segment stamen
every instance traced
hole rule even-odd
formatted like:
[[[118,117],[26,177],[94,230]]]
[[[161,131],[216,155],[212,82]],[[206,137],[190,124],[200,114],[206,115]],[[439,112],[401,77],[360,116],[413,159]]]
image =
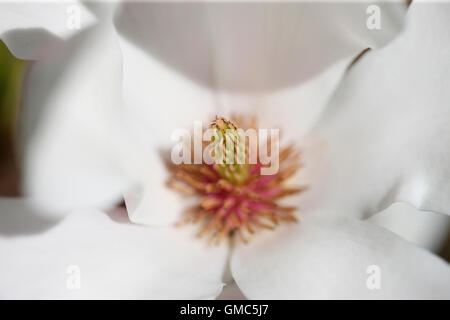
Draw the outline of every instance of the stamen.
[[[222,117],[216,117],[209,127],[217,130],[212,141],[216,143],[218,155],[222,157],[223,163],[217,163],[212,165],[204,164],[184,164],[178,165],[168,164],[171,176],[167,186],[187,196],[199,196],[199,204],[184,211],[184,219],[179,225],[189,223],[202,224],[197,236],[209,235],[214,242],[218,243],[235,234],[246,244],[249,240],[248,236],[255,234],[258,229],[267,229],[272,230],[282,222],[292,223],[297,221],[295,214],[298,208],[291,206],[284,206],[277,203],[280,198],[297,194],[304,191],[307,187],[289,187],[286,182],[300,169],[299,154],[292,144],[281,149],[279,156],[280,171],[273,175],[261,175],[260,170],[263,166],[258,159],[256,164],[247,164],[248,154],[248,144],[236,132],[239,128],[238,124],[248,124],[246,128],[256,128],[256,120],[243,118],[238,121],[228,120]],[[225,162],[230,154],[226,143],[234,145],[234,157],[245,148],[244,156],[246,161],[242,164],[229,163]]]

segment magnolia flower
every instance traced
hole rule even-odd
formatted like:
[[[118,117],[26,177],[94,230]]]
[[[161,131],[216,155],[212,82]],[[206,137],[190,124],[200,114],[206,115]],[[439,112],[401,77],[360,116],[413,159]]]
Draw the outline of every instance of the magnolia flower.
[[[301,4],[172,4],[128,3],[116,8],[91,7],[96,24],[65,40],[52,41],[29,52],[22,42],[3,36],[22,26],[11,20],[0,34],[16,57],[37,58],[30,66],[25,85],[21,123],[24,146],[23,185],[27,200],[5,199],[0,202],[2,226],[21,226],[0,236],[0,296],[6,298],[216,298],[232,277],[247,298],[450,298],[450,267],[445,261],[366,219],[397,201],[407,202],[418,208],[448,214],[450,210],[449,100],[450,66],[448,60],[450,44],[444,41],[449,29],[450,4],[412,4],[407,11],[404,3],[380,3],[381,29],[372,30],[366,26],[366,4]],[[300,223],[281,224],[273,231],[257,232],[246,245],[230,236],[215,247],[196,237],[190,226],[175,227],[191,200],[166,187],[169,173],[160,154],[172,146],[171,133],[178,128],[190,128],[194,120],[208,121],[216,114],[227,116],[235,112],[257,116],[261,128],[281,128],[284,139],[294,141],[301,153],[304,166],[293,180],[310,188],[291,200],[302,214]],[[43,20],[36,12],[36,24],[27,25],[61,38],[50,15]],[[370,270],[378,271],[377,287],[371,286]],[[354,58],[367,48],[374,48],[355,62]],[[21,39],[27,39],[27,30],[20,30]],[[125,197],[126,209],[117,206]],[[405,10],[407,24],[401,29]]]

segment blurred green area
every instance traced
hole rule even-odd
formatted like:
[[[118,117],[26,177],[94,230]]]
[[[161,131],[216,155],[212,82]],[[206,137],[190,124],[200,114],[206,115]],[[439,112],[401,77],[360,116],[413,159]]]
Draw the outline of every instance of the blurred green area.
[[[6,138],[9,139],[4,135],[10,135],[14,129],[20,101],[20,94],[25,64],[25,62],[14,58],[2,41],[0,41],[0,128],[2,140]]]
[[[27,62],[14,58],[2,41],[0,41],[0,195],[17,195],[19,186],[19,178],[14,150],[14,140],[18,115],[20,104],[21,91],[26,63]]]

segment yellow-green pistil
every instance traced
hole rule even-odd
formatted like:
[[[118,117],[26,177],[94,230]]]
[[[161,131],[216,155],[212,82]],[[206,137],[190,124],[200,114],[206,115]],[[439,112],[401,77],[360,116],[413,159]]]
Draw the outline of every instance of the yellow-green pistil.
[[[171,188],[184,194],[199,197],[199,203],[187,209],[184,214],[184,219],[181,223],[197,223],[201,224],[199,235],[210,235],[217,243],[228,236],[236,233],[243,242],[247,242],[249,236],[261,228],[272,229],[281,222],[293,222],[297,221],[295,214],[297,208],[280,204],[278,199],[304,191],[303,187],[287,187],[286,182],[300,167],[298,154],[292,146],[281,149],[279,156],[280,170],[274,175],[261,175],[260,170],[262,166],[258,158],[257,164],[251,164],[240,161],[230,163],[230,153],[233,153],[234,158],[247,155],[241,149],[244,145],[243,136],[239,135],[237,122],[217,117],[209,126],[217,131],[212,141],[216,143],[217,157],[221,157],[222,163],[208,164],[184,164],[176,165],[169,163],[168,166],[171,173],[171,177],[168,184]],[[246,123],[244,119],[239,123]],[[231,144],[235,148],[230,148]]]

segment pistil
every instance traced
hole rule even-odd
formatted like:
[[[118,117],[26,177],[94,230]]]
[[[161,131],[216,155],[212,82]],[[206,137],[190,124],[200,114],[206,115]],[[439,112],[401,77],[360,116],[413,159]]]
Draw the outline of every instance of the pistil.
[[[220,163],[208,164],[168,164],[171,175],[168,185],[175,190],[188,196],[194,196],[198,198],[198,204],[187,209],[180,224],[193,223],[200,225],[198,236],[208,236],[218,243],[231,236],[237,234],[243,242],[248,242],[250,236],[263,229],[272,230],[282,222],[291,223],[297,221],[296,215],[297,207],[281,205],[280,199],[303,192],[306,188],[297,186],[293,187],[288,185],[288,181],[301,167],[299,160],[299,154],[293,146],[282,148],[279,156],[280,168],[278,172],[272,175],[261,175],[260,170],[263,166],[259,160],[254,165],[248,162],[247,145],[236,131],[240,128],[238,123],[253,123],[244,119],[237,121],[216,117],[209,127],[217,131],[212,139],[216,144],[216,156],[222,157]],[[244,156],[244,163],[226,163],[229,158],[232,151],[234,158]]]

